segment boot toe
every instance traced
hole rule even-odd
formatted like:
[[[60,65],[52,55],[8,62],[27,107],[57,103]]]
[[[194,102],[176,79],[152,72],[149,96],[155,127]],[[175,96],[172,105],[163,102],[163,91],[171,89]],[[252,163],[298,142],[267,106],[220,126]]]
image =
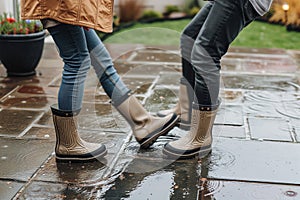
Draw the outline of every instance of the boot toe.
[[[178,121],[179,117],[176,114],[170,115],[163,118],[166,123],[163,124],[159,127],[153,131],[143,138],[137,141],[140,143],[142,149],[143,148],[147,148],[153,144],[157,139],[159,137],[163,135],[165,135],[174,127],[175,127]]]

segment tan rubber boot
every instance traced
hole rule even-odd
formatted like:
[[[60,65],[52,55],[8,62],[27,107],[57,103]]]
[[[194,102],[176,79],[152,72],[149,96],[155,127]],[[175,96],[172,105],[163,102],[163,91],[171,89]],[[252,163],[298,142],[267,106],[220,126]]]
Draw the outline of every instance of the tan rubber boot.
[[[182,159],[194,157],[197,155],[201,158],[205,156],[212,151],[212,129],[215,118],[217,113],[217,109],[212,109],[204,107],[201,107],[200,110],[192,109],[192,118],[191,129],[188,134],[175,141],[170,142],[165,145],[163,151],[166,155],[177,158]]]
[[[106,147],[102,144],[90,143],[85,141],[80,138],[77,128],[78,127],[77,120],[77,116],[79,113],[79,111],[72,112],[72,111],[67,112],[59,110],[55,104],[51,108],[53,116],[53,120],[56,134],[56,145],[55,150],[56,156],[56,160],[61,161],[84,161],[93,160],[105,156],[107,153]]]
[[[116,107],[117,109],[123,116],[130,125],[133,131],[133,133],[136,139],[140,144],[142,148],[147,148],[155,142],[159,136],[166,135],[176,124],[178,120],[178,116],[175,114],[171,114],[164,117],[163,118],[159,117],[154,117],[147,112],[135,96],[129,96],[126,100]]]
[[[191,95],[188,91],[188,87],[187,83],[180,83],[179,94],[179,100],[175,107],[171,109],[167,110],[162,110],[157,113],[157,116],[161,117],[165,117],[166,116],[174,113],[179,116],[179,120],[177,125],[182,129],[187,130],[191,129],[190,128],[191,120],[191,108],[192,100],[189,98],[192,98],[192,93]]]

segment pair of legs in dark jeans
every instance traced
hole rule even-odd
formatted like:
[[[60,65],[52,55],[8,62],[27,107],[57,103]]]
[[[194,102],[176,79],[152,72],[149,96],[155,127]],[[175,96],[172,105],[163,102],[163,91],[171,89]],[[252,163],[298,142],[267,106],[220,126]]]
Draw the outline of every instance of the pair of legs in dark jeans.
[[[189,96],[189,103],[192,108],[190,115],[191,129],[186,136],[176,141],[171,142],[165,145],[164,152],[170,155],[182,157],[186,157],[193,156],[200,153],[204,155],[211,151],[212,137],[211,132],[217,109],[220,103],[219,99],[220,79],[220,60],[227,52],[230,44],[235,39],[242,29],[255,19],[258,15],[249,0],[215,0],[209,2],[204,6],[183,31],[181,38],[181,46],[183,75],[183,79],[186,79],[188,90],[192,91],[182,95]]]

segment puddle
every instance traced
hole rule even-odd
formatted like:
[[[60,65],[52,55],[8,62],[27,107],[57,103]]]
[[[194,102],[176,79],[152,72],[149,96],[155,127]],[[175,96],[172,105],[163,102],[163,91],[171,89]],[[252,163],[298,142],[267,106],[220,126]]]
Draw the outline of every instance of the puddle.
[[[230,152],[223,149],[219,149],[218,147],[218,143],[217,140],[214,144],[214,148],[211,154],[204,158],[205,159],[200,160],[201,166],[200,170],[201,168],[200,175],[202,172],[202,177],[208,177],[208,173],[208,171],[212,170],[216,167],[217,168],[221,167],[222,168],[229,168],[234,165],[234,164],[236,161],[234,154]],[[204,172],[207,172],[207,174],[205,174],[203,175]]]
[[[213,199],[214,195],[218,193],[224,186],[223,187],[223,182],[219,181],[210,181],[205,178],[200,178],[199,185],[199,193],[198,198],[202,200],[209,200]]]
[[[92,188],[79,188],[73,185],[55,183],[33,182],[18,196],[18,199],[22,200],[33,199],[57,199],[61,200],[64,199],[91,199],[92,193],[91,195]]]
[[[112,185],[110,189],[103,193],[101,197],[108,199],[128,199],[132,200],[149,199],[196,199],[197,197],[197,191],[198,189],[196,184],[198,177],[196,170],[196,160],[190,160],[188,161],[178,161],[167,166],[159,170],[152,172],[137,173],[133,173],[124,172]],[[127,166],[132,167],[133,165]]]

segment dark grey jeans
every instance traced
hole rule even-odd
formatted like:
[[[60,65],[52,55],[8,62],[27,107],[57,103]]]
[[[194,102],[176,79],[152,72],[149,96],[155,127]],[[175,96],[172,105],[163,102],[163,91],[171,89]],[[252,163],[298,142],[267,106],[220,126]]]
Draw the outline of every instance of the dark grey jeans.
[[[195,108],[201,106],[210,107],[215,108],[218,104],[218,98],[220,86],[220,61],[227,51],[232,41],[236,38],[240,31],[256,18],[258,14],[253,7],[249,0],[215,0],[206,4],[185,28],[181,36],[181,51],[183,59],[183,75],[188,81],[194,89],[195,94],[194,101]]]

